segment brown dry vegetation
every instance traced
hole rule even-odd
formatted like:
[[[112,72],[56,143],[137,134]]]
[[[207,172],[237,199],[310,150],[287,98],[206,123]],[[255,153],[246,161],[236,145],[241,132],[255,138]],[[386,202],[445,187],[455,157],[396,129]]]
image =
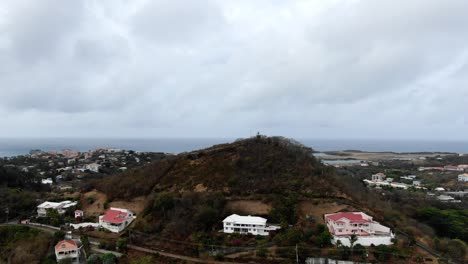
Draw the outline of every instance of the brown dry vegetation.
[[[95,183],[97,189],[106,194],[109,200],[120,199],[129,200],[138,196],[150,194],[152,190],[156,192],[167,191],[178,193],[195,191],[212,192],[229,192],[225,195],[239,195],[279,193],[296,193],[299,189],[301,193],[319,196],[333,196],[337,194],[337,190],[329,176],[334,169],[324,166],[313,157],[310,149],[283,138],[275,138],[258,137],[216,146],[206,149],[169,157],[155,162],[147,167],[129,171],[112,177],[108,177]]]
[[[333,213],[346,210],[349,211],[353,211],[353,208],[346,204],[341,203],[337,202],[323,202],[316,200],[312,201],[308,200],[299,202],[298,206],[299,212],[299,218],[305,219],[307,215],[313,217],[317,223],[324,223],[323,218],[323,214]]]
[[[105,194],[100,192],[96,190],[91,191],[83,194],[82,198],[81,199],[82,208],[84,212],[86,217],[91,216],[97,216],[102,215],[106,211],[104,208],[104,203],[106,202],[107,198]],[[89,203],[88,199],[92,199],[95,201],[91,203]]]
[[[2,246],[0,249],[0,263],[22,264],[25,263],[40,263],[40,260],[46,257],[49,248],[52,242],[52,237],[48,234],[28,227],[20,226],[0,227],[0,243]]]
[[[234,200],[232,201],[228,201],[226,204],[226,209],[230,210],[230,211],[238,213],[242,213],[256,215],[267,215],[272,208],[272,206],[271,205],[261,201],[257,200]]]

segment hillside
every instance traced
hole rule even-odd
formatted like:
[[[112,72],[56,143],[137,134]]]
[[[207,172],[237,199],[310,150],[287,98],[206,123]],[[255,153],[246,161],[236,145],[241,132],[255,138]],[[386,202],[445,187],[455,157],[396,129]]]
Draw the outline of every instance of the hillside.
[[[341,259],[353,258],[357,260],[363,255],[355,252],[354,256],[343,248],[338,249],[329,246],[329,235],[324,225],[323,214],[341,211],[362,211],[372,215],[374,219],[399,231],[409,234],[409,239],[402,237],[391,247],[378,249],[388,251],[387,260],[394,256],[407,260],[415,256],[429,258],[428,254],[411,246],[414,238],[432,247],[433,230],[415,219],[414,211],[427,203],[423,200],[407,199],[402,203],[405,193],[386,191],[384,195],[369,189],[362,183],[362,175],[370,175],[382,167],[335,168],[322,165],[312,154],[312,149],[286,138],[258,136],[195,151],[166,157],[141,168],[97,180],[90,186],[97,189],[83,194],[100,198],[95,207],[82,199],[85,212],[88,216],[94,211],[103,213],[105,209],[102,204],[113,206],[120,204],[138,213],[138,217],[128,232],[122,235],[134,243],[149,248],[157,248],[184,255],[203,257],[211,256],[214,245],[231,258],[236,259],[238,255],[232,254],[237,247],[257,248],[255,252],[240,258],[244,263],[253,260],[265,263],[278,263],[273,260],[269,262],[263,253],[258,255],[268,244],[269,256],[286,260],[295,259],[296,244],[302,247],[299,254],[301,259],[311,255],[326,255]],[[228,235],[219,232],[223,219],[234,213],[244,215],[253,215],[267,217],[269,223],[281,225],[281,230],[266,237],[241,236],[236,234]],[[374,258],[381,259],[378,251],[372,254]],[[419,213],[433,213],[426,210]],[[440,244],[448,244],[447,239]]]
[[[336,194],[336,189],[328,176],[331,172],[329,167],[325,167],[312,156],[312,149],[303,146],[291,140],[279,137],[258,137],[242,140],[228,144],[218,145],[205,149],[169,157],[156,162],[144,168],[109,177],[96,183],[96,187],[107,195],[108,199],[129,199],[155,192],[167,191],[175,193],[194,192],[221,192],[227,195],[232,195],[301,193],[316,196],[330,196]]]

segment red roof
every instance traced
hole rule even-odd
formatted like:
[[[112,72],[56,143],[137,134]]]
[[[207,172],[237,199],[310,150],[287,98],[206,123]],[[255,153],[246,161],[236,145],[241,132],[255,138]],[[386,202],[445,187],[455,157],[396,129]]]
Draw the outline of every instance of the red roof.
[[[343,218],[345,218],[349,220],[351,222],[371,222],[368,220],[363,218],[362,214],[360,213],[344,212],[340,212],[342,213],[337,213],[329,215],[326,217],[336,222],[337,221]]]
[[[63,240],[57,243],[57,244],[55,247],[55,251],[68,251],[73,250],[78,248],[78,247],[75,241],[68,239],[67,240]]]
[[[126,212],[115,210],[111,209],[112,210],[108,210],[101,220],[112,223],[117,224],[124,222],[126,220],[128,220],[128,213]]]

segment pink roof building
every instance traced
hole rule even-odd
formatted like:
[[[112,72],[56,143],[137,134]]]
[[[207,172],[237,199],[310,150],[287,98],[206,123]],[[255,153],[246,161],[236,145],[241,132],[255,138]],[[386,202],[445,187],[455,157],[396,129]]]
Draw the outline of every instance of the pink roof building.
[[[324,217],[325,222],[331,235],[334,237],[334,241],[340,240],[344,245],[350,244],[349,237],[354,234],[359,238],[366,238],[359,241],[361,245],[366,246],[382,244],[391,244],[391,240],[394,236],[389,228],[384,226],[373,220],[371,216],[361,212],[338,212],[340,213],[326,214]]]
[[[104,228],[117,233],[123,231],[136,217],[136,215],[132,212],[126,209],[117,208],[111,207],[106,213],[105,215],[99,216],[99,224]]]

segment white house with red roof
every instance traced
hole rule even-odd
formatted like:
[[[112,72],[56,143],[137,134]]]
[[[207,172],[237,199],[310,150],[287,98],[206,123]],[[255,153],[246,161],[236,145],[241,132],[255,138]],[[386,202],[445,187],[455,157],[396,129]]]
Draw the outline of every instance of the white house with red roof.
[[[99,216],[99,225],[102,227],[107,229],[112,232],[118,233],[124,230],[136,217],[134,213],[129,210],[125,209],[111,207],[106,213],[105,215]]]
[[[326,214],[324,218],[330,233],[333,236],[332,243],[336,245],[339,240],[344,246],[351,246],[350,238],[353,234],[357,236],[357,240],[354,245],[361,244],[362,246],[381,245],[389,245],[393,244],[392,239],[395,237],[390,228],[384,226],[373,220],[371,216],[361,212],[339,212],[341,213]]]
[[[84,212],[81,210],[75,210],[74,215],[75,213],[75,219],[82,219],[84,216]]]
[[[82,254],[82,246],[80,241],[78,240],[67,239],[60,241],[59,241],[55,247],[55,253],[57,262],[59,263],[65,259],[70,259],[70,263],[75,264],[83,263],[85,262],[84,258],[84,254]]]

